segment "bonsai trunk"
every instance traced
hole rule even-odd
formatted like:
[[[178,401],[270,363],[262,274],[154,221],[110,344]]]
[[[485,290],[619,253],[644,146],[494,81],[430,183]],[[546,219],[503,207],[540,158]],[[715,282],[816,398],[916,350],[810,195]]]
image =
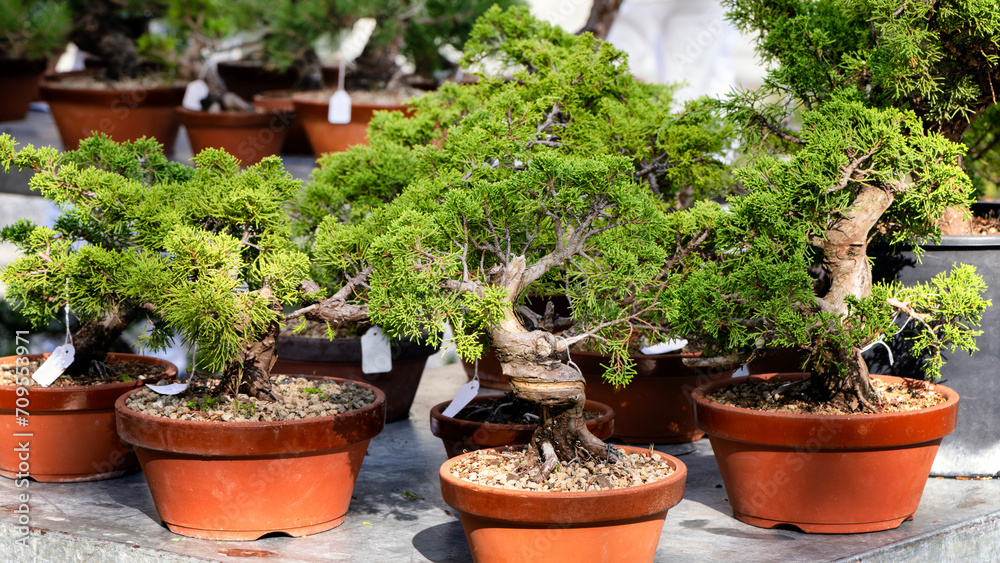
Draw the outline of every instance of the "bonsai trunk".
[[[237,357],[229,361],[222,375],[220,383],[213,391],[213,396],[230,395],[234,397],[239,393],[243,393],[253,398],[266,401],[276,401],[277,397],[272,388],[270,380],[270,371],[277,359],[276,349],[280,328],[280,316],[276,315],[264,332],[253,341],[242,344]],[[282,309],[277,300],[273,300],[271,308],[280,315]]]
[[[540,405],[540,416],[537,428],[530,443],[527,462],[532,465],[541,464],[541,476],[547,476],[561,460],[566,462],[580,456],[615,461],[614,457],[604,443],[587,430],[584,417],[585,393],[585,381],[581,373],[560,361],[566,345],[551,333],[539,330],[527,331],[516,316],[513,305],[526,277],[538,274],[526,272],[525,257],[519,256],[500,272],[494,281],[508,290],[508,306],[505,317],[489,331],[492,344],[503,371],[517,397]]]
[[[833,223],[824,234],[824,238],[812,241],[822,252],[822,266],[827,274],[830,285],[828,292],[815,298],[820,310],[843,317],[847,314],[847,298],[852,295],[861,298],[871,296],[872,275],[867,256],[867,243],[869,234],[886,209],[892,204],[894,197],[890,190],[882,187],[862,184],[854,205],[844,216]],[[817,357],[814,372],[818,383],[814,387],[820,395],[820,399],[851,411],[857,411],[859,407],[874,411],[875,393],[870,383],[867,367],[858,348],[836,350],[831,358]],[[829,359],[849,366],[842,377],[838,370],[827,369]],[[854,166],[847,166],[843,188],[847,186],[846,180],[854,175]],[[838,323],[829,330],[842,330]]]
[[[126,78],[133,78],[139,75],[139,56],[134,39],[143,33],[148,19],[142,17],[126,18],[119,17],[116,13],[120,8],[115,2],[100,1],[102,2],[82,2],[78,5],[83,8],[82,13],[78,13],[69,37],[81,50],[94,54],[100,57],[106,66],[105,74],[108,79],[116,81]]]
[[[93,368],[94,362],[103,363],[113,344],[128,326],[138,315],[140,309],[135,308],[124,311],[108,311],[99,319],[85,323],[73,334],[72,340],[75,350],[74,362],[64,371],[68,375],[85,375]]]
[[[560,461],[568,461],[579,456],[583,452],[595,458],[607,459],[608,451],[604,443],[587,430],[584,417],[585,383],[581,374],[561,361],[562,349],[556,335],[543,331],[527,331],[516,318],[511,308],[506,318],[490,333],[494,350],[517,397],[540,405],[539,423],[529,446],[528,463],[541,465],[543,475],[550,473]]]

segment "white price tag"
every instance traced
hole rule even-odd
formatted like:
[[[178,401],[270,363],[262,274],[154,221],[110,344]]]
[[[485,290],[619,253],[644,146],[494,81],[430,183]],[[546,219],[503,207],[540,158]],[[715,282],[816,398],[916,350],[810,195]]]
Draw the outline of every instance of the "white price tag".
[[[187,85],[182,102],[182,106],[187,109],[194,111],[202,111],[202,102],[210,93],[209,87],[205,81],[199,79],[191,82]]]
[[[73,363],[75,355],[75,349],[73,345],[69,343],[56,347],[46,360],[35,372],[31,378],[42,387],[47,387],[60,377],[66,368]]]
[[[188,385],[187,383],[172,383],[174,384],[160,385],[147,385],[148,388],[161,395],[176,395],[181,393],[187,389]]]
[[[362,372],[366,374],[381,373],[385,373],[392,370],[392,356],[391,346],[388,338],[379,326],[375,325],[361,336],[362,360]]]
[[[462,385],[448,407],[441,413],[446,417],[453,417],[467,405],[470,401],[476,397],[480,386],[478,379],[474,379]]]
[[[329,99],[328,121],[333,124],[346,124],[351,122],[351,99],[349,94],[344,90],[337,90]]]
[[[681,350],[688,344],[688,340],[683,339],[671,340],[657,344],[641,349],[640,352],[647,355],[667,354]]]

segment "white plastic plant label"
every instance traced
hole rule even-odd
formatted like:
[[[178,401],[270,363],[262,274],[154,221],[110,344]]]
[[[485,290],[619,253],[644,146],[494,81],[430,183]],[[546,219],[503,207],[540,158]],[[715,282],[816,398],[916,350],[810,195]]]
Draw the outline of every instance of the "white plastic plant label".
[[[446,409],[441,413],[446,417],[453,417],[467,405],[471,400],[477,396],[480,385],[478,379],[473,379],[460,387],[456,395]]]
[[[188,110],[197,111],[202,111],[202,102],[210,93],[209,87],[205,81],[201,79],[192,81],[188,84],[182,101],[182,106]]]
[[[73,362],[75,355],[75,349],[72,344],[69,343],[56,347],[46,360],[35,372],[31,378],[42,387],[47,387],[60,377],[64,371]]]
[[[349,94],[344,90],[337,90],[329,99],[328,121],[333,124],[346,124],[351,122],[351,99]]]
[[[367,331],[361,338],[362,360],[362,372],[366,374],[385,373],[392,370],[392,363],[391,346],[388,338],[380,327],[376,325]]]
[[[188,388],[188,383],[172,383],[174,384],[158,385],[147,385],[148,388],[160,395],[176,395],[181,393]]]
[[[676,340],[671,340],[646,347],[640,350],[641,354],[650,355],[666,354],[682,350],[688,343],[688,341],[684,339],[680,339]]]

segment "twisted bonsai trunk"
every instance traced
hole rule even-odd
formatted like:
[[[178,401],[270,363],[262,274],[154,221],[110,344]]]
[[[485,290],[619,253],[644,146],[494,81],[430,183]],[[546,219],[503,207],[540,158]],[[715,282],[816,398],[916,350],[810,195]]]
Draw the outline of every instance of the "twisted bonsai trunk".
[[[587,430],[584,415],[585,381],[581,373],[560,361],[568,346],[552,333],[539,330],[527,331],[515,315],[513,304],[520,290],[525,270],[525,259],[519,256],[501,272],[499,282],[507,288],[509,307],[504,319],[490,330],[492,346],[515,394],[520,398],[538,404],[540,408],[539,423],[530,443],[527,463],[534,465],[541,464],[541,475],[546,476],[562,461],[574,460],[582,451],[593,458],[614,460],[604,443]]]

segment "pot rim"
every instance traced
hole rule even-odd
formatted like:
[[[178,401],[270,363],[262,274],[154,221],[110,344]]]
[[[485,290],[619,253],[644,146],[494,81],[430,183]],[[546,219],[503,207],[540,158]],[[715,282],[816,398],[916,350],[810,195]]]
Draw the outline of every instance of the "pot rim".
[[[789,381],[808,377],[808,373],[791,372],[743,376],[700,386],[690,393],[695,409],[696,426],[710,435],[732,440],[778,446],[799,446],[804,442],[795,438],[815,434],[815,427],[835,428],[839,430],[821,447],[828,449],[887,447],[919,443],[943,437],[955,429],[959,394],[943,385],[905,378],[874,374],[870,376],[889,382],[910,382],[932,388],[946,397],[946,402],[927,408],[903,412],[844,414],[776,413],[726,405],[707,399],[706,395],[725,387],[775,379]],[[784,432],[767,439],[759,433],[759,425],[772,426],[783,423]],[[928,429],[918,430],[913,424],[922,419]]]
[[[443,495],[447,504],[460,511],[487,518],[528,523],[546,523],[551,521],[547,514],[558,510],[562,523],[606,522],[616,520],[639,518],[665,512],[682,500],[686,483],[687,467],[682,461],[666,453],[655,451],[676,470],[670,475],[658,481],[619,489],[571,492],[511,490],[466,481],[452,475],[450,469],[459,459],[497,449],[497,447],[465,453],[448,460],[440,466],[439,471]],[[649,448],[621,445],[615,445],[629,453],[650,452]],[[526,505],[523,510],[510,511],[510,502],[520,502]],[[568,509],[589,504],[592,510]],[[479,511],[470,510],[470,504],[478,504]],[[460,491],[464,498],[458,499],[455,491]],[[546,510],[537,510],[541,505],[546,506]],[[657,495],[650,500],[647,495]],[[489,497],[494,497],[494,502],[488,501]]]
[[[163,364],[167,369],[163,376],[157,376],[124,382],[119,381],[84,385],[45,387],[37,385],[27,386],[31,393],[42,393],[71,392],[76,393],[94,389],[110,389],[116,387],[128,388],[159,380],[174,377],[178,374],[178,368],[171,362],[162,358],[140,354],[109,352],[108,355],[127,360],[137,360],[149,364]],[[43,359],[48,357],[50,353],[18,355],[0,357],[0,365],[7,365],[15,362],[16,358],[25,357],[32,359]],[[17,389],[18,385],[0,385],[0,392]]]
[[[349,416],[356,416],[356,414],[375,409],[385,403],[386,398],[383,391],[367,382],[329,377],[315,377],[307,375],[301,375],[309,379],[316,379],[340,384],[347,383],[354,383],[366,388],[375,392],[375,400],[365,406],[333,415],[292,420],[276,421],[228,421],[182,420],[144,414],[130,408],[125,403],[129,396],[140,391],[141,388],[134,389],[121,396],[116,402],[116,410],[125,411],[130,416],[141,420],[163,422],[173,425],[206,427],[257,429],[271,427],[290,427],[305,423],[334,421],[336,419],[345,419]],[[117,403],[121,403],[121,409]]]

